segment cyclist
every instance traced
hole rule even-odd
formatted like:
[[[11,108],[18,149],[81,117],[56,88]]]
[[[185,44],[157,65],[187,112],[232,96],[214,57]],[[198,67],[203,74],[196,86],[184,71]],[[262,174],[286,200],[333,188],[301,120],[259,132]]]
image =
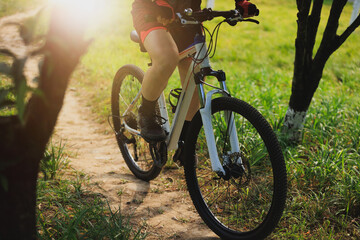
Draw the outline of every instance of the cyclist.
[[[179,62],[179,52],[183,51],[193,43],[196,34],[201,34],[201,27],[198,25],[191,26],[186,28],[174,22],[176,12],[182,12],[187,8],[191,8],[195,11],[200,11],[201,0],[134,0],[132,7],[132,13],[134,26],[141,39],[142,43],[152,59],[152,65],[145,74],[143,79],[141,92],[142,96],[142,103],[138,112],[138,120],[142,137],[148,142],[156,142],[165,140],[166,134],[161,126],[159,117],[155,115],[155,106],[158,99],[165,88],[169,79],[176,67],[178,67],[182,84],[185,79],[188,68],[191,62],[191,58],[186,59]],[[245,0],[235,0],[235,6],[242,14],[244,18],[258,15],[258,11],[255,5]],[[192,118],[195,114],[199,107],[198,95],[194,94],[192,100],[180,138],[181,141]]]

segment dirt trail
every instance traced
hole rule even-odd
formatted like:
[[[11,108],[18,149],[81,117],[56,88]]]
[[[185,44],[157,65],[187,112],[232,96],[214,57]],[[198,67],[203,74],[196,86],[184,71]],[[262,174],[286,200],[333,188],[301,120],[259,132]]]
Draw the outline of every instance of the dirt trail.
[[[114,136],[105,134],[105,128],[111,128],[95,123],[92,119],[89,109],[83,106],[75,95],[75,91],[68,91],[62,111],[60,115],[56,129],[56,135],[66,141],[66,149],[76,153],[76,157],[71,157],[71,166],[75,169],[86,173],[90,178],[92,191],[99,192],[105,196],[113,208],[121,207],[122,212],[133,214],[133,218],[139,223],[145,223],[148,232],[150,233],[147,239],[208,239],[213,238],[217,239],[213,233],[204,225],[194,208],[186,190],[182,169],[165,169],[159,177],[149,183],[136,179],[128,169],[118,149]]]
[[[128,169],[119,151],[113,134],[105,134],[112,129],[107,125],[96,123],[90,109],[85,106],[86,100],[82,99],[81,94],[77,92],[75,88],[69,88],[55,130],[54,137],[64,141],[66,150],[72,153],[70,159],[70,165],[76,170],[85,173],[89,178],[91,191],[100,193],[106,197],[113,209],[121,208],[122,213],[132,214],[133,223],[143,224],[149,234],[147,239],[219,239],[206,226],[200,218],[194,208],[187,192],[182,169],[170,168],[166,169],[154,180],[149,183],[136,179]],[[19,56],[26,54],[26,50],[17,32],[17,27],[8,25],[0,30],[0,47],[5,46],[9,47]],[[18,22],[36,12],[34,11],[23,14],[19,14],[9,17],[0,19],[0,26],[9,22]],[[26,71],[30,79],[37,74],[37,59],[33,59],[26,64]]]

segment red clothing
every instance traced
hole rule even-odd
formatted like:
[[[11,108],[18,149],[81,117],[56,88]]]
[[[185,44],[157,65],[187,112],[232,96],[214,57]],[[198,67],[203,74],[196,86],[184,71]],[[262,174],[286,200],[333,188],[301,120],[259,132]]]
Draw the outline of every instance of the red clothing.
[[[136,30],[141,38],[142,41],[144,41],[147,35],[152,31],[156,29],[164,29],[168,30],[171,34],[174,40],[177,45],[180,52],[184,50],[193,43],[196,33],[201,33],[201,29],[200,26],[191,26],[183,27],[179,24],[177,25],[172,24],[171,29],[164,26],[156,20],[158,12],[157,5],[150,0],[136,0],[133,2],[132,9],[133,23]],[[175,13],[178,12],[183,12],[187,8],[191,8],[195,11],[200,10],[201,0],[166,0],[173,8]]]

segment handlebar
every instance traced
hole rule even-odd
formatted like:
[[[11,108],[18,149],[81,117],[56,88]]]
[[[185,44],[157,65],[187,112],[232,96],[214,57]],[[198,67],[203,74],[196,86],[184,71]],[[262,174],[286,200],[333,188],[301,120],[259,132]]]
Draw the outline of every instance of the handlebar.
[[[184,13],[183,14],[177,13],[178,16],[180,20],[183,25],[194,24],[200,24],[205,21],[209,21],[217,17],[221,17],[225,18],[225,22],[233,26],[237,24],[237,22],[247,21],[248,22],[252,22],[258,24],[260,22],[254,19],[244,19],[238,10],[220,11],[214,11],[210,8],[206,8],[201,11],[195,12],[192,11],[192,9],[185,9]]]

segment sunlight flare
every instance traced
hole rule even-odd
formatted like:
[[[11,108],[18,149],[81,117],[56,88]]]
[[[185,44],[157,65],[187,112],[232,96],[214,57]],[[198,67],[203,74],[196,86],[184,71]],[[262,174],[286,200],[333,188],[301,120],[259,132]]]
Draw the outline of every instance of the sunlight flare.
[[[67,17],[67,21],[73,21],[88,22],[88,24],[95,24],[106,15],[106,1],[98,0],[49,0],[50,5],[66,8],[68,15],[63,17]]]

